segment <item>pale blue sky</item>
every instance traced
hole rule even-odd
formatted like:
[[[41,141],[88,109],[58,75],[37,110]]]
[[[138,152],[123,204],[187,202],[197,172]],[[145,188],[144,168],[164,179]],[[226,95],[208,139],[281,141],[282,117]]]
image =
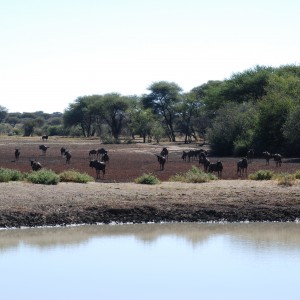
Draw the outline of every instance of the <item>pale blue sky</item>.
[[[151,83],[162,80],[176,82],[186,92],[210,80],[222,80],[228,78],[234,73],[241,72],[256,65],[277,66],[288,64],[299,64],[300,42],[298,33],[300,26],[300,0],[253,0],[249,1],[237,0],[105,0],[0,0],[0,105],[5,106],[11,112],[32,112],[40,110],[50,113],[63,110],[79,96],[117,92],[123,95],[143,95]]]

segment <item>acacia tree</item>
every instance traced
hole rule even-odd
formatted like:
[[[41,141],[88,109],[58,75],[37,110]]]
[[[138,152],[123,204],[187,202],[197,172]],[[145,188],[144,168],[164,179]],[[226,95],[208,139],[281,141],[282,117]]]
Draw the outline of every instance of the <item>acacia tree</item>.
[[[109,126],[112,136],[116,139],[118,139],[123,127],[123,122],[125,118],[125,113],[129,106],[131,101],[135,101],[130,97],[121,96],[121,95],[117,93],[109,93],[111,94],[106,94],[98,97],[96,101],[89,107],[90,113],[93,113],[94,117],[105,122]]]
[[[64,125],[67,127],[71,127],[79,125],[81,128],[83,136],[87,137],[95,135],[94,116],[92,112],[89,107],[95,100],[95,96],[85,96],[83,97],[78,97],[75,101],[75,103],[70,104],[68,108],[64,111],[63,118]]]
[[[166,127],[166,128],[170,141],[176,142],[175,130],[176,112],[176,105],[179,101],[180,97],[180,93],[182,90],[177,84],[164,81],[160,81],[152,84],[148,89],[151,93],[143,96],[142,101],[144,108],[151,108],[154,113],[162,117],[163,123]]]

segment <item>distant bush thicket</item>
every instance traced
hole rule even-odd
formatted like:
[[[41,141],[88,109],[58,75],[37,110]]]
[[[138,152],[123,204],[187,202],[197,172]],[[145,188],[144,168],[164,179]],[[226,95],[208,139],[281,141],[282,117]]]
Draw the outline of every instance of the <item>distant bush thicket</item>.
[[[173,176],[168,180],[171,181],[175,181],[191,183],[201,183],[208,182],[212,180],[216,180],[217,178],[216,176],[211,173],[206,173],[194,166],[192,168],[185,173],[183,174],[177,174]]]

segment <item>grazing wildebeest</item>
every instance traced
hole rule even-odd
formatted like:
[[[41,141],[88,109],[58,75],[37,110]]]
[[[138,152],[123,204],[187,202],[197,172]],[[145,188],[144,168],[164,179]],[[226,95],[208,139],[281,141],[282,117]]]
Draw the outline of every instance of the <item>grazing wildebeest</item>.
[[[100,171],[102,171],[103,175],[103,179],[105,174],[105,170],[106,164],[103,162],[101,162],[95,159],[93,160],[91,160],[89,164],[90,167],[95,168],[96,172],[96,178],[97,180],[100,176]]]
[[[46,155],[46,152],[49,147],[50,146],[41,145],[40,144],[39,149],[42,150],[43,154]]]
[[[248,162],[247,158],[242,158],[242,160],[238,161],[237,164],[237,174],[240,176],[242,176],[245,172],[247,176],[247,172]]]
[[[103,156],[103,155],[108,153],[108,151],[103,148],[101,148],[97,150],[97,157],[101,156],[102,158]]]
[[[169,152],[167,148],[165,147],[164,146],[160,154],[160,155],[165,157],[166,159],[167,161],[168,159],[168,154]]]
[[[42,167],[41,163],[34,160],[30,160],[31,166],[33,171],[37,171],[41,169]]]
[[[15,149],[15,154],[14,152],[16,161],[20,160],[19,159],[20,153],[19,149]]]
[[[166,161],[166,158],[164,156],[160,155],[155,155],[157,156],[157,160],[158,160],[160,166],[160,170],[164,170],[164,166]]]
[[[210,161],[209,160],[204,153],[200,153],[199,160],[199,164],[203,164],[204,168],[204,171],[207,172],[210,164]]]
[[[208,168],[208,172],[216,172],[218,176],[218,178],[221,178],[223,167],[223,165],[221,161],[216,162],[218,163],[210,163],[209,167]]]
[[[43,141],[48,140],[48,135],[43,135],[42,138]]]
[[[252,162],[254,155],[254,149],[249,149],[247,153],[247,157],[246,157],[250,163],[251,162]]]
[[[72,157],[69,151],[67,150],[65,150],[64,155],[66,158],[66,163],[69,164],[70,164],[71,157]]]
[[[265,151],[261,154],[263,154],[263,156],[266,160],[266,165],[269,165],[269,161],[271,157],[272,159],[273,155],[267,151]]]
[[[66,148],[62,147],[61,147],[60,151],[62,157],[66,151]]]
[[[94,150],[90,150],[89,153],[89,157],[95,157],[97,154],[97,150],[93,149]]]
[[[281,154],[276,153],[276,154],[273,155],[275,163],[276,163],[276,167],[279,166],[281,166],[282,161],[282,157]]]

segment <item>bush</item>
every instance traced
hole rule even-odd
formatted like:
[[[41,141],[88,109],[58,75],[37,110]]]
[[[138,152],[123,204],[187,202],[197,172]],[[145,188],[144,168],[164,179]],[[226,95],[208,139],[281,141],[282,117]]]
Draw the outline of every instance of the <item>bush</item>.
[[[217,178],[216,176],[211,173],[206,173],[194,166],[191,169],[184,174],[177,174],[169,179],[171,181],[175,181],[193,183],[201,183],[208,182],[212,180],[216,180]]]
[[[274,172],[269,170],[259,170],[254,173],[250,174],[249,177],[252,180],[271,180],[274,174]]]
[[[296,179],[300,179],[300,169],[298,172],[297,170],[294,174],[294,175]]]
[[[160,183],[159,179],[155,176],[151,174],[143,174],[143,175],[135,179],[134,182],[138,184],[147,184],[151,185],[158,184]]]
[[[294,185],[296,180],[296,178],[294,174],[284,173],[280,173],[275,176],[275,178],[278,182],[279,185],[290,186]]]
[[[39,184],[54,185],[58,184],[59,180],[60,182],[60,177],[56,173],[51,170],[43,169],[42,169],[38,171],[33,171],[25,175],[26,179],[27,180],[35,184]]]
[[[63,182],[72,182],[81,183],[85,183],[93,181],[95,179],[86,173],[81,173],[75,170],[68,170],[59,174],[60,181]]]
[[[0,182],[2,182],[17,181],[22,180],[23,177],[21,172],[17,170],[2,168],[0,168]]]

